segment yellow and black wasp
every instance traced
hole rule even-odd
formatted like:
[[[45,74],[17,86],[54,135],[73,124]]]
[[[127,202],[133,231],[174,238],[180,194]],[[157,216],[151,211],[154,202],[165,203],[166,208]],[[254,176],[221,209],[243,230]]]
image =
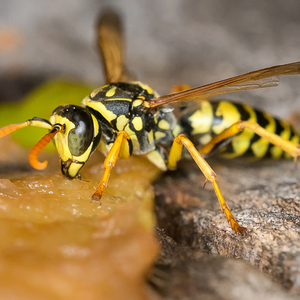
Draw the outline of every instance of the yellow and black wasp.
[[[107,12],[101,18],[98,27],[98,41],[105,71],[106,85],[96,89],[82,101],[83,107],[72,105],[62,105],[54,110],[49,121],[36,117],[22,123],[6,126],[0,130],[0,137],[27,126],[36,126],[51,130],[30,150],[29,161],[35,169],[45,169],[47,162],[40,163],[37,158],[41,150],[53,139],[60,157],[62,174],[70,179],[79,178],[79,172],[96,148],[100,148],[106,155],[104,163],[105,170],[98,187],[92,196],[92,200],[99,201],[107,184],[111,170],[119,157],[128,158],[132,155],[144,155],[161,170],[175,169],[184,149],[188,151],[208,181],[212,182],[217,197],[224,212],[234,231],[243,232],[245,228],[240,226],[231,213],[221,193],[216,180],[216,175],[203,157],[219,151],[225,157],[232,158],[250,154],[257,158],[269,156],[277,159],[283,156],[291,156],[296,160],[300,154],[299,135],[291,126],[270,116],[266,113],[255,110],[247,105],[224,101],[211,102],[210,97],[232,92],[279,85],[279,76],[284,75],[300,74],[300,62],[270,67],[241,75],[199,87],[188,89],[186,85],[176,86],[175,92],[161,97],[147,85],[136,81],[130,81],[130,76],[124,67],[122,30],[119,18],[115,13]],[[179,114],[169,105],[177,101],[185,101],[198,99],[197,105],[187,105],[179,110]]]

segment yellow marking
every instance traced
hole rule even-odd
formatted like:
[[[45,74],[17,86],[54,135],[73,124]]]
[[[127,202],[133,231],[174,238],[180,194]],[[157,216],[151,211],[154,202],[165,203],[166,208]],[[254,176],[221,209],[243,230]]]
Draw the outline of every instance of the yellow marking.
[[[128,123],[127,125],[124,129],[129,136],[129,137],[131,140],[133,144],[133,151],[136,155],[138,153],[140,149],[140,145],[137,137],[134,131],[133,131],[129,128]]]
[[[172,132],[172,133],[175,137],[180,134],[181,130],[181,127],[177,124],[174,128]]]
[[[221,123],[217,125],[212,125],[212,129],[215,134],[219,134],[221,133],[232,125],[237,122],[241,119],[241,116],[236,106],[229,102],[224,101],[220,102],[217,108],[215,115],[218,117],[222,117],[223,119]]]
[[[254,154],[254,156],[259,158],[263,157],[266,153],[268,149],[269,143],[266,139],[262,138],[260,138],[260,139],[252,144],[251,148]]]
[[[279,159],[282,155],[283,150],[279,147],[278,146],[274,146],[270,148],[270,151],[272,158],[277,159]]]
[[[132,102],[132,99],[128,98],[107,98],[109,99],[104,99],[105,102],[112,101],[125,101]]]
[[[79,156],[73,156],[73,159],[79,161],[84,162],[82,161],[86,162],[88,159],[91,152],[91,151],[93,144],[94,143],[91,143],[87,150],[81,155]]]
[[[268,149],[269,143],[266,139],[262,138],[260,138],[260,139],[252,144],[251,148],[255,156],[256,157],[261,158],[266,154]],[[274,118],[269,115],[265,113],[263,113],[264,117],[268,120],[269,124],[265,127],[266,130],[270,132],[275,133],[276,129],[276,122]],[[278,150],[274,149],[273,151],[278,152]]]
[[[137,98],[142,100],[143,102],[145,100],[145,96],[143,96],[139,95]]]
[[[227,158],[232,158],[240,156],[245,153],[250,146],[251,140],[255,134],[252,130],[246,128],[240,133],[234,137],[232,141],[233,153],[226,153],[221,155]],[[221,102],[226,104],[222,109],[225,113],[225,119],[227,124],[231,123],[230,126],[235,123],[239,121],[241,118],[240,114],[234,104],[227,102]],[[244,108],[249,114],[250,115],[247,121],[255,122],[257,121],[255,112],[251,107],[247,105],[243,105]],[[227,116],[227,111],[225,111],[226,106],[228,110],[228,114]],[[235,121],[232,123],[231,118]],[[224,114],[223,117],[224,119]]]
[[[170,124],[165,120],[163,119],[159,121],[158,126],[160,129],[165,130],[169,130],[170,128]]]
[[[115,94],[116,90],[116,86],[112,88],[106,92],[105,96],[107,97],[111,97]]]
[[[58,115],[54,115],[49,119],[51,120],[55,123],[59,123],[60,124],[65,125],[65,132],[59,132],[55,135],[54,139],[57,150],[60,156],[63,161],[67,161],[68,159],[72,159],[85,162],[88,160],[93,144],[94,143],[91,143],[87,150],[81,155],[79,156],[73,156],[70,151],[68,145],[68,135],[70,131],[74,128],[75,128],[75,124],[70,121],[66,118]],[[75,163],[72,163],[69,168],[69,172],[71,176],[76,175],[79,169],[82,165],[79,165]],[[96,126],[95,135],[99,132],[99,128],[98,123],[94,116],[92,115],[93,120],[94,122],[94,126]]]
[[[286,123],[282,121],[280,121],[281,126],[285,129],[280,133],[280,135],[281,137],[286,140],[289,140],[291,135],[291,127]],[[290,158],[291,156],[290,154],[286,153],[284,153],[284,155],[286,158]]]
[[[162,132],[156,131],[155,134],[155,139],[158,140],[165,137],[166,135],[166,134]]]
[[[63,125],[65,125],[65,132],[58,132],[54,137],[55,145],[60,157],[63,161],[67,161],[68,159],[73,158],[73,156],[70,151],[68,145],[68,134],[71,129],[75,128],[75,124],[70,121],[66,118],[56,114],[51,116],[50,121],[53,124],[57,123]]]
[[[105,88],[109,86],[110,85],[104,85],[104,86],[97,88],[91,92],[90,97],[93,98],[100,92]]]
[[[213,121],[213,110],[211,104],[207,101],[203,101],[202,103],[201,101],[201,106],[195,113],[191,115],[188,119],[191,123],[192,129],[193,127],[192,135],[201,134],[201,133],[205,133],[210,132]]]
[[[147,107],[148,109],[150,106],[148,101],[147,101],[143,101],[143,106]],[[158,96],[157,95],[157,97],[158,97]]]
[[[127,119],[125,115],[122,115],[118,117],[116,122],[116,126],[119,131],[125,130],[124,129],[125,127],[128,122],[128,117]]]
[[[200,141],[201,145],[205,145],[209,143],[212,139],[212,136],[209,134],[205,134],[207,135],[203,135],[200,139]]]
[[[149,94],[153,94],[155,98],[158,98],[159,96],[160,95],[149,86],[148,85],[143,83],[139,81],[133,81],[130,83],[138,85],[143,89],[145,89],[148,93]]]
[[[82,102],[83,105],[91,108],[97,111],[109,122],[110,122],[115,119],[116,119],[117,115],[112,112],[113,111],[108,110],[102,102],[97,102],[90,100],[87,96]]]
[[[160,153],[155,150],[153,151],[152,151],[146,155],[147,159],[162,171],[166,171],[167,169],[167,168],[166,164],[164,160],[160,154]]]
[[[291,129],[289,125],[284,122],[280,121],[279,121],[281,125],[284,129],[283,130],[280,134],[281,137],[286,140],[290,140],[289,139],[291,135]],[[273,146],[270,150],[273,159],[278,159],[282,156],[283,150],[279,147],[277,146]],[[285,157],[288,158],[292,157],[287,153],[285,153]],[[272,131],[275,132],[275,131],[276,130]],[[275,123],[275,120],[274,121]]]
[[[153,130],[151,130],[148,135],[148,139],[150,145],[151,143],[152,145],[154,138]]]
[[[135,107],[140,106],[143,102],[143,100],[136,100],[134,101],[133,102],[133,107]]]
[[[296,144],[300,143],[299,142],[299,137],[297,134],[291,138],[290,141]],[[285,152],[284,156],[287,158],[289,158],[292,156],[286,152]]]
[[[139,131],[143,129],[143,122],[141,117],[134,117],[132,121],[133,127],[134,125],[135,130]]]
[[[72,162],[69,167],[68,170],[68,172],[71,177],[75,177],[78,173],[80,169],[80,167],[81,169],[83,165],[81,164],[79,164]]]
[[[149,94],[153,94],[153,92],[154,92],[152,88],[146,84],[143,83],[139,81],[134,81],[133,84],[139,85],[142,89],[146,90]]]
[[[291,138],[291,141],[297,144],[299,143],[299,137],[297,134],[295,135]]]
[[[280,121],[281,126],[285,129],[280,133],[280,136],[284,139],[289,140],[289,139],[291,135],[291,129],[290,125],[289,125],[286,123],[282,121]]]
[[[282,148],[285,152],[289,153],[292,157],[297,158],[300,154],[300,149],[297,147],[300,146],[288,140],[284,140],[282,137],[268,131],[260,126],[256,123],[245,121],[243,122],[238,123],[239,128],[247,128],[251,129],[257,134],[265,138],[271,143]]]
[[[95,115],[91,114],[93,122],[94,130],[94,137],[98,135],[99,131],[99,124],[97,120],[94,116]]]
[[[120,158],[125,159],[129,158],[130,156],[130,149],[129,142],[128,140],[124,140],[121,147],[119,155]]]

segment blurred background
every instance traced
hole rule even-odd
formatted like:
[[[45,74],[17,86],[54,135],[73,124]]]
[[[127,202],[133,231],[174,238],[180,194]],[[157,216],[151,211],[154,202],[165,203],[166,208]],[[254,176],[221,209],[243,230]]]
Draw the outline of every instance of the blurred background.
[[[285,1],[275,0],[271,1],[199,0],[128,0],[124,1],[110,0],[53,0],[49,1],[27,0],[0,0],[0,100],[16,100],[20,95],[17,90],[25,91],[47,78],[63,77],[88,83],[95,87],[104,83],[102,71],[95,41],[95,24],[99,13],[109,7],[115,9],[123,16],[126,41],[126,59],[128,68],[142,81],[150,85],[161,94],[168,93],[172,85],[178,83],[186,83],[197,86],[219,80],[253,70],[300,60],[300,2],[296,0]],[[226,98],[241,100],[287,119],[292,111],[300,111],[300,92],[298,88],[300,77],[296,76],[283,79],[283,83],[277,88],[227,95]]]

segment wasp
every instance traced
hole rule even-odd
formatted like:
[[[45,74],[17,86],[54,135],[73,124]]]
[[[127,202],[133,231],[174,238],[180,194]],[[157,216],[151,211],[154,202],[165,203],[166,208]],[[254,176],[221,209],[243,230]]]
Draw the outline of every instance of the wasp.
[[[29,155],[29,161],[33,168],[41,170],[47,167],[47,161],[42,162],[38,161],[38,154],[53,139],[59,154],[62,174],[69,179],[80,178],[79,172],[97,147],[105,154],[104,171],[98,187],[92,196],[92,201],[99,201],[107,185],[110,174],[118,158],[128,158],[132,155],[144,155],[161,170],[175,169],[183,154],[190,154],[206,178],[205,182],[211,182],[222,209],[234,232],[244,233],[245,228],[239,225],[230,211],[218,186],[216,174],[205,160],[207,156],[218,153],[228,158],[240,157],[249,154],[256,158],[270,156],[276,159],[283,157],[293,157],[295,161],[300,154],[299,135],[292,126],[265,113],[254,109],[246,104],[240,104],[228,101],[211,101],[212,96],[239,91],[277,86],[281,75],[292,75],[300,73],[300,62],[296,62],[262,69],[195,88],[190,88],[184,85],[177,85],[171,94],[160,96],[149,86],[140,82],[131,80],[131,76],[125,67],[124,60],[122,24],[118,15],[113,12],[106,12],[101,17],[97,27],[97,38],[104,69],[106,84],[96,89],[82,101],[82,106],[70,105],[62,105],[54,110],[49,120],[35,117],[24,122],[7,126],[0,129],[0,138],[26,126],[37,126],[50,131],[34,146]],[[197,100],[193,105],[185,105],[176,111],[172,106],[173,102]]]

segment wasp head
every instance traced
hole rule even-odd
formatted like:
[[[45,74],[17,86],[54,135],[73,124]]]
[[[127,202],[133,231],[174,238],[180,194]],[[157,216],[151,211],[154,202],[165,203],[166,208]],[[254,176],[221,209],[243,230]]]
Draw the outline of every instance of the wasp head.
[[[50,118],[50,122],[55,126],[56,124],[62,127],[62,130],[55,135],[54,142],[61,159],[61,168],[63,175],[71,179],[77,177],[80,170],[87,161],[98,145],[101,137],[101,129],[97,120],[88,110],[82,107],[74,105],[64,105],[55,109]]]

